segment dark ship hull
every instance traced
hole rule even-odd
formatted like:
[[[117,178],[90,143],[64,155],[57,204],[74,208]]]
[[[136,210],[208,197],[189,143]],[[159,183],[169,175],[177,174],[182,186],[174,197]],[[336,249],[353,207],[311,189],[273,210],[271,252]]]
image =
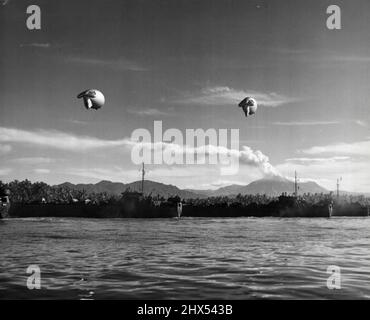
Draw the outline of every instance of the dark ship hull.
[[[247,205],[243,205],[239,203],[226,204],[194,205],[189,204],[182,207],[179,213],[179,202],[161,202],[159,203],[147,200],[136,201],[124,200],[114,203],[91,203],[87,204],[83,203],[69,203],[21,204],[15,203],[3,209],[2,216],[19,217],[75,217],[98,218],[172,218],[181,216],[196,217],[300,217],[314,218],[318,217],[353,216],[369,216],[369,208],[356,203],[348,203],[344,204],[325,201],[321,203],[313,204],[291,197],[284,196],[274,201],[264,204],[251,203]]]
[[[52,203],[40,204],[20,204],[14,203],[9,210],[9,217],[75,217],[98,218],[164,218],[177,217],[177,211],[175,206],[159,206],[144,204],[139,204],[135,205],[129,204],[92,204],[76,203],[56,204]]]
[[[182,215],[184,216],[201,217],[271,217],[286,218],[290,217],[315,218],[326,218],[340,216],[345,216],[349,217],[354,216],[368,216],[370,212],[368,208],[357,203],[351,203],[345,204],[339,203],[335,203],[331,201],[324,201],[314,204],[289,196],[282,196],[277,200],[265,204],[257,203],[252,203],[245,205],[238,203],[226,204],[228,203],[213,205],[189,205],[185,206]]]
[[[286,217],[330,217],[329,205],[314,205],[304,206],[300,204],[282,204],[276,201],[266,204],[258,204],[254,203],[244,206],[239,205],[221,206],[185,206],[183,212],[182,216],[203,217],[277,217],[281,218]],[[330,214],[334,215],[335,209],[333,209]]]
[[[333,216],[368,216],[370,215],[370,211],[368,206],[364,206],[359,204],[360,203],[339,203],[333,206],[336,208],[334,213]]]

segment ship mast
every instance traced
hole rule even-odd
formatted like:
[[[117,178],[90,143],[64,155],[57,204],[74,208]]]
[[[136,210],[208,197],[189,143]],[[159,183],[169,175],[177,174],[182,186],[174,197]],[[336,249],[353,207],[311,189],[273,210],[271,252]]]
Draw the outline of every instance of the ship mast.
[[[144,161],[142,164],[142,176],[141,187],[141,191],[144,196],[144,180],[145,174]]]
[[[337,179],[337,199],[339,199],[339,192],[340,182],[342,179],[342,177],[341,177]]]
[[[295,170],[295,180],[294,189],[294,193],[295,197],[298,197],[298,184],[297,173]]]

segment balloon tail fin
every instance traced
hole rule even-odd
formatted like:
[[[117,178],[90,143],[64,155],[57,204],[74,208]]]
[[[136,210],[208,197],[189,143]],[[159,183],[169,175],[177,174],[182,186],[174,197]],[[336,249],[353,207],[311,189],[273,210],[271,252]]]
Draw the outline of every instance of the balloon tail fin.
[[[86,109],[90,109],[92,106],[92,101],[90,99],[86,98],[84,98],[84,102],[85,106]]]
[[[243,108],[245,113],[245,115],[247,118],[250,113],[250,111],[249,107],[245,107],[247,108]]]

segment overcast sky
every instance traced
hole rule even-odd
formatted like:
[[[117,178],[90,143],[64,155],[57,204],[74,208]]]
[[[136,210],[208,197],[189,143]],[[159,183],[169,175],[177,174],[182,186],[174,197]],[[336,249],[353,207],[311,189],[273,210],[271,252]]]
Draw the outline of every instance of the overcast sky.
[[[135,128],[146,128],[153,132],[153,120],[163,120],[163,128],[193,129],[224,128],[240,130],[240,148],[249,160],[241,163],[238,175],[222,176],[215,165],[160,166],[147,165],[147,179],[176,185],[182,188],[214,188],[234,183],[245,184],[266,175],[266,166],[284,176],[292,177],[296,169],[301,179],[313,180],[330,189],[334,189],[336,177],[343,177],[342,187],[350,191],[370,191],[370,114],[369,110],[370,86],[370,5],[369,1],[334,1],[342,8],[342,30],[329,31],[326,27],[326,9],[333,1],[271,1],[194,0],[72,1],[28,1],[12,0],[0,2],[0,179],[4,181],[19,179],[41,180],[52,184],[64,182],[96,182],[104,179],[114,181],[129,182],[140,179],[139,167],[133,164],[126,142]],[[86,88],[97,88],[105,94],[106,104],[100,111],[87,111],[75,96]],[[42,30],[31,31],[26,28],[26,7],[31,4],[39,5],[42,12]],[[237,103],[247,95],[253,95],[260,103],[257,114],[246,119]]]

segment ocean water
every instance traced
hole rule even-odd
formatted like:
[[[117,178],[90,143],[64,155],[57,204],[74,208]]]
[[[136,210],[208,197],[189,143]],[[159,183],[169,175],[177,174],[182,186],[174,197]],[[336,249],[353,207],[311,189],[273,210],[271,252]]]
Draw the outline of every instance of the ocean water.
[[[370,218],[299,219],[251,218],[184,218],[179,221],[175,219],[100,219],[29,218],[0,220],[0,299],[18,298],[23,299],[341,299],[370,298]],[[41,273],[41,290],[29,290],[26,285],[28,275],[25,271],[30,264],[39,266]],[[340,270],[341,289],[331,290],[327,288],[327,268],[331,265],[339,266]]]

